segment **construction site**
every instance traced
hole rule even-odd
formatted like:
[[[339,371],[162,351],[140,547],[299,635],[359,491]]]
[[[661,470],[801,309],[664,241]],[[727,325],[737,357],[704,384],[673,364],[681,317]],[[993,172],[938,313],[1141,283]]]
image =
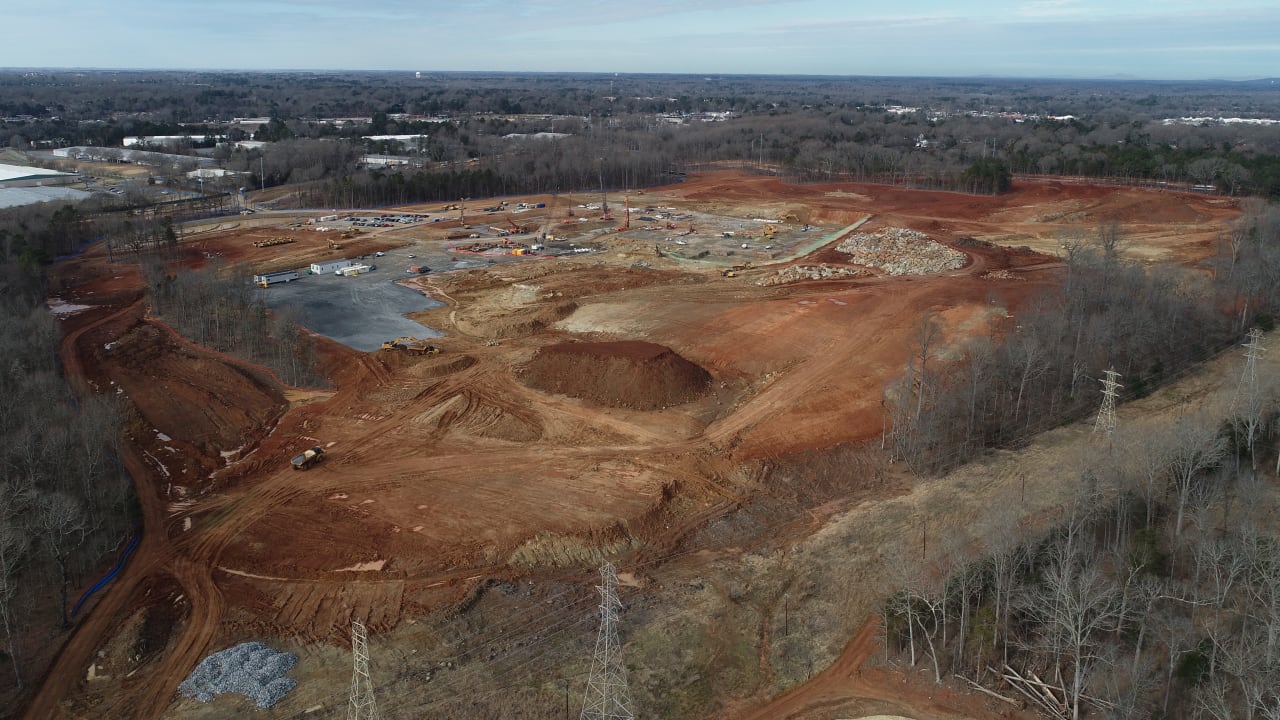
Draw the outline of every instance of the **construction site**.
[[[338,718],[375,696],[380,718],[576,717],[588,702],[603,616],[619,638],[636,717],[744,719],[903,716],[921,720],[1034,716],[986,695],[944,687],[879,661],[876,615],[895,582],[894,560],[915,537],[923,508],[976,533],[1014,482],[1033,485],[1025,516],[1042,519],[1063,497],[1044,470],[1073,456],[1088,431],[1070,427],[1030,450],[926,484],[876,451],[884,425],[883,387],[909,362],[921,313],[940,318],[944,346],[990,330],[1035,290],[1060,283],[1063,246],[1110,222],[1123,225],[1130,256],[1198,269],[1241,208],[1230,198],[1122,187],[1020,182],[1002,196],[977,196],[858,184],[785,184],[775,178],[725,170],[630,194],[498,198],[370,211],[263,212],[184,227],[176,266],[247,268],[272,308],[294,307],[316,340],[327,389],[287,387],[266,369],[192,344],[150,315],[139,268],[97,247],[52,267],[59,300],[84,308],[62,316],[65,373],[82,393],[115,392],[131,411],[121,459],[133,477],[145,520],[137,550],[114,582],[88,602],[26,717]],[[218,679],[228,663],[261,673]]]

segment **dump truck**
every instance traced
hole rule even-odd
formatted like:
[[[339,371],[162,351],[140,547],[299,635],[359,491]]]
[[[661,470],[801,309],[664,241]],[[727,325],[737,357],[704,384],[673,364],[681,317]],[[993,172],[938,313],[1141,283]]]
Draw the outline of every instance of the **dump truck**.
[[[318,446],[313,447],[294,457],[291,462],[294,470],[306,470],[323,459],[324,451],[322,447]]]
[[[407,336],[403,336],[390,341],[383,342],[381,346],[382,350],[400,350],[412,355],[434,355],[440,352],[439,348],[430,344],[423,340]]]

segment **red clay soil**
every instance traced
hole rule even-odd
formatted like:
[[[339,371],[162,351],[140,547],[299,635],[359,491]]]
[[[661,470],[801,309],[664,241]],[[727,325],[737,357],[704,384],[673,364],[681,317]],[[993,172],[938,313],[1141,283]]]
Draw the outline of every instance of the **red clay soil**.
[[[724,716],[733,720],[813,720],[860,715],[900,715],[922,720],[984,720],[998,718],[1014,718],[1030,720],[1038,716],[983,695],[959,693],[922,678],[870,666],[868,660],[881,649],[880,619],[872,615],[846,645],[839,658],[828,668],[808,681],[755,708],[729,711]]]
[[[444,353],[431,357],[360,353],[321,339],[319,356],[335,390],[310,392],[284,387],[266,370],[192,345],[146,315],[135,265],[108,262],[100,251],[54,267],[50,284],[64,300],[98,307],[63,320],[65,372],[79,393],[118,394],[136,417],[121,454],[134,479],[146,521],[142,544],[126,570],[81,618],[26,717],[160,717],[170,710],[177,685],[205,654],[237,642],[276,635],[319,638],[357,618],[379,630],[457,602],[484,578],[509,574],[512,553],[538,551],[537,536],[612,540],[611,528],[652,526],[647,547],[673,547],[755,491],[723,487],[742,463],[874,436],[882,428],[881,389],[912,355],[912,334],[922,312],[936,312],[950,341],[986,331],[1004,315],[993,311],[993,301],[1015,310],[1034,289],[1058,282],[1054,261],[1042,255],[957,242],[998,233],[1004,212],[1016,224],[1044,211],[1037,201],[1096,218],[1149,214],[1208,219],[1196,232],[1222,227],[1231,209],[1166,193],[1034,183],[997,199],[856,185],[788,186],[771,179],[721,172],[650,193],[671,203],[696,199],[725,206],[811,209],[817,222],[850,222],[872,212],[882,222],[923,229],[969,254],[973,263],[956,272],[917,278],[878,278],[760,287],[763,269],[730,279],[697,267],[639,270],[550,259],[434,282],[463,299],[438,312]],[[85,681],[86,670],[145,603],[167,603],[175,585],[184,597],[167,646],[134,668],[133,679]],[[184,237],[190,263],[208,257],[296,265],[329,251],[317,233],[271,249],[252,248],[251,236],[229,230]],[[852,660],[843,659],[810,690],[789,694],[791,705],[750,717],[818,717],[829,691],[892,697],[891,687],[849,680]],[[455,330],[463,320],[490,328],[571,300],[575,307],[562,324],[473,338]],[[327,449],[325,462],[304,473],[289,470],[289,457],[318,443]],[[915,718],[949,717],[912,701],[894,702]],[[539,286],[516,310],[510,306],[513,282]],[[612,338],[623,342],[564,342],[575,337]]]
[[[616,341],[614,342],[560,343],[539,349],[521,375],[526,384],[540,390],[579,398],[610,407],[650,410],[684,404],[706,393],[712,377],[707,371],[664,346],[643,341]]]

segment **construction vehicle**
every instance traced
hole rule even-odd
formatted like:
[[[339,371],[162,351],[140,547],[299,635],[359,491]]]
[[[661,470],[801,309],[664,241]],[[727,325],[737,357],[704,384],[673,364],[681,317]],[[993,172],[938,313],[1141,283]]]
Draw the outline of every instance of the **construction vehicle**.
[[[778,231],[777,227],[772,224],[765,224],[762,229],[762,234],[765,240],[773,240]]]
[[[733,269],[721,269],[721,275],[726,278],[733,278],[737,276],[737,271]]]
[[[546,218],[537,233],[537,239],[541,245],[554,240],[554,236],[551,233],[556,218],[555,213],[558,202],[558,193],[552,193],[551,202],[547,212]]]
[[[795,212],[787,212],[780,217],[780,222],[785,222],[798,223],[799,219]]]
[[[292,238],[286,237],[274,237],[266,240],[258,240],[253,242],[254,247],[262,248],[292,243],[296,241]]]
[[[383,342],[381,346],[382,350],[400,350],[412,355],[434,355],[440,352],[439,348],[430,344],[423,340],[408,336],[403,336],[391,341]]]
[[[313,465],[320,462],[324,456],[324,452],[323,448],[317,445],[294,457],[291,462],[293,470],[307,470]]]
[[[512,234],[525,234],[531,231],[530,230],[529,226],[515,223],[509,215],[506,219],[509,225],[509,232]]]
[[[342,245],[338,242],[332,239],[328,239],[327,244],[328,248],[336,250],[342,248]]]

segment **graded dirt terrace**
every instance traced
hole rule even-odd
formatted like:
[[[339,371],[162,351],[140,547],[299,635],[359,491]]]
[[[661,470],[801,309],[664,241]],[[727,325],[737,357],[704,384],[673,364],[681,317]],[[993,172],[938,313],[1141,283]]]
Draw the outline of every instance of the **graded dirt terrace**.
[[[303,654],[304,681],[275,711],[287,717],[317,705],[339,713],[346,697],[329,697],[350,680],[349,657],[324,648],[342,647],[352,618],[390,639],[454,618],[483,625],[467,609],[486,602],[495,583],[562,583],[590,592],[596,553],[603,551],[654,588],[654,603],[666,602],[663,558],[680,553],[680,573],[696,575],[705,529],[743,507],[769,507],[783,495],[812,499],[779,534],[796,541],[815,533],[848,496],[886,492],[883,486],[773,489],[767,484],[767,462],[875,437],[882,431],[881,388],[908,363],[922,313],[941,318],[947,343],[998,330],[1031,292],[1057,282],[1060,243],[1111,219],[1122,221],[1134,255],[1196,264],[1239,210],[1226,198],[1035,182],[994,198],[863,185],[785,185],[766,177],[715,172],[644,193],[644,202],[723,221],[736,235],[705,229],[675,239],[670,230],[607,232],[601,223],[556,223],[561,240],[594,250],[555,257],[480,256],[454,251],[457,220],[373,230],[331,249],[324,233],[292,227],[294,213],[214,223],[183,237],[187,265],[218,257],[268,271],[326,259],[386,252],[377,271],[446,303],[413,318],[443,333],[436,356],[386,350],[362,353],[318,337],[328,390],[285,388],[268,370],[191,345],[148,314],[134,266],[107,258],[99,248],[55,268],[51,284],[63,300],[92,307],[65,319],[64,359],[81,392],[118,392],[133,412],[124,459],[135,479],[146,518],[144,542],[124,574],[77,625],[27,717],[214,717],[234,715],[232,698],[203,706],[175,695],[176,686],[204,656],[246,639],[289,645]],[[969,256],[965,268],[932,275],[888,277],[873,271],[840,279],[761,284],[790,264],[848,266],[831,242],[794,259],[793,249],[869,217],[863,227],[917,229]],[[136,657],[121,643],[159,607],[166,642]],[[808,221],[782,223],[774,251],[740,228],[791,213]],[[772,693],[763,679],[757,686],[727,690],[739,700],[718,710],[745,713]],[[326,448],[326,460],[307,472],[291,471],[288,458],[315,444]],[[986,717],[979,704],[960,700],[932,717]],[[418,258],[439,272],[409,275],[401,268]],[[256,249],[252,240],[285,235],[294,243]],[[636,677],[664,683],[672,668],[650,668]],[[111,668],[107,678],[85,679],[90,663]],[[404,209],[436,213],[436,204]]]

